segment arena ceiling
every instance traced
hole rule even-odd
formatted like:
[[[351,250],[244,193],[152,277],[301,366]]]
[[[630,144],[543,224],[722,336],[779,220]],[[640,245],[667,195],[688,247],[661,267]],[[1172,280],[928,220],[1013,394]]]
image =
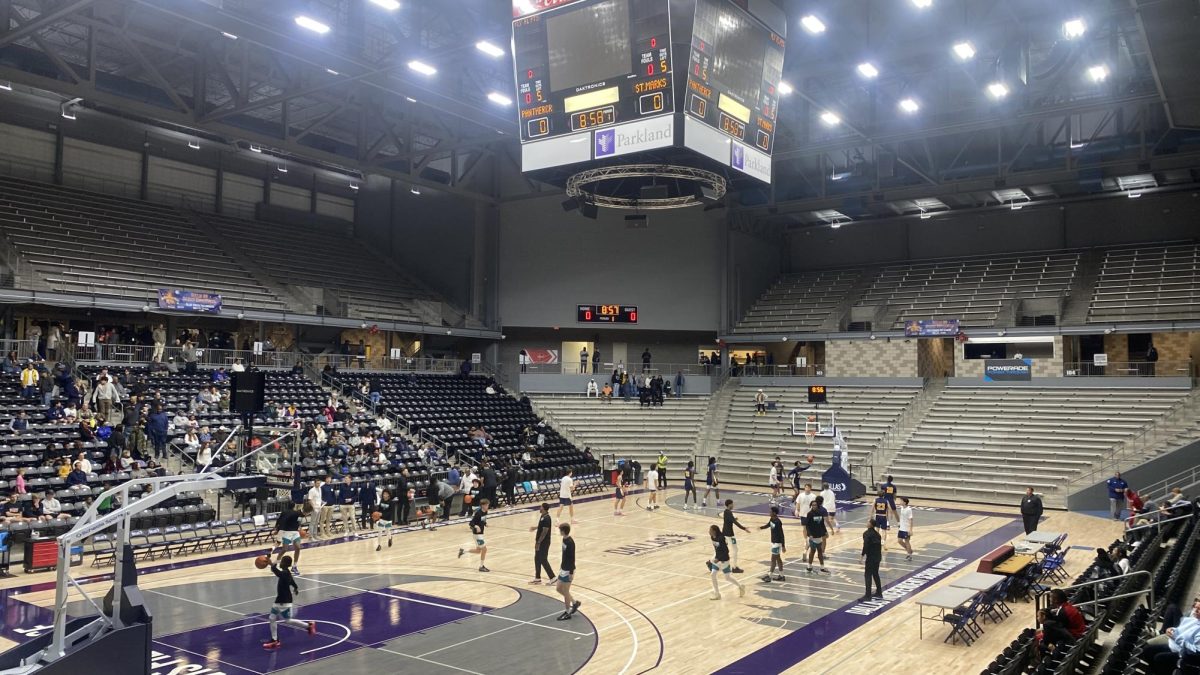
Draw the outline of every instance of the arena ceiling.
[[[781,105],[773,187],[733,177],[734,220],[777,228],[834,225],[848,220],[933,216],[942,211],[1110,194],[1191,188],[1200,176],[1200,86],[1190,76],[1200,62],[1193,38],[1200,33],[1196,0],[778,0],[790,18],[785,76],[793,91]],[[17,93],[47,96],[216,138],[234,147],[302,158],[355,172],[376,173],[492,203],[557,193],[559,188],[519,178],[519,152],[514,111],[488,94],[512,95],[509,1],[503,0],[0,0],[0,86],[12,82]],[[323,35],[296,24],[302,14],[329,28]],[[801,22],[815,16],[825,30],[813,33]],[[412,61],[434,67],[437,73],[423,74]]]

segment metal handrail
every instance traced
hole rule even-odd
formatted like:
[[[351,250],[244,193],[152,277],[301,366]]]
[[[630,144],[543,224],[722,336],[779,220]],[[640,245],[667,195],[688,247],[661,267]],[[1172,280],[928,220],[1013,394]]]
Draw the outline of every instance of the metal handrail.
[[[1110,596],[1079,604],[1071,603],[1077,607],[1090,605],[1117,599],[1131,595],[1139,595],[1148,591],[1150,596],[1150,605],[1154,606],[1153,575],[1149,570],[1136,570],[1123,574],[1079,583],[1057,589],[1065,591],[1104,583],[1108,583],[1125,578],[1144,575],[1147,579],[1148,588],[1138,592],[1116,596]],[[1035,593],[1035,625],[1037,613],[1041,610],[1041,597],[1050,593],[1053,589],[1046,590]]]
[[[1085,361],[1064,363],[1063,368],[1067,377],[1191,377],[1193,365],[1190,360],[1159,361],[1156,362],[1142,361],[1131,361],[1119,362],[1111,361],[1104,365],[1098,365]]]
[[[1193,485],[1200,482],[1200,465],[1197,465],[1167,478],[1143,487],[1142,491],[1144,500],[1148,503],[1152,501],[1159,501],[1171,495],[1171,486]],[[1158,491],[1162,496],[1157,499],[1151,496]]]
[[[1186,514],[1184,515],[1170,518],[1139,526],[1127,528],[1124,533],[1127,533],[1139,530],[1155,527],[1161,527],[1163,524],[1180,520],[1193,518],[1192,514]]]

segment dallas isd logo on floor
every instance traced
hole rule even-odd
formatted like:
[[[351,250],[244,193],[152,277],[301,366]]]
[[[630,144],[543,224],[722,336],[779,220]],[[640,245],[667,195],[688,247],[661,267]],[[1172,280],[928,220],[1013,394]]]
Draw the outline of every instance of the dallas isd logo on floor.
[[[621,555],[634,556],[641,555],[659,550],[684,544],[696,538],[692,535],[684,534],[669,533],[656,536],[647,541],[604,550],[608,553],[612,553]]]

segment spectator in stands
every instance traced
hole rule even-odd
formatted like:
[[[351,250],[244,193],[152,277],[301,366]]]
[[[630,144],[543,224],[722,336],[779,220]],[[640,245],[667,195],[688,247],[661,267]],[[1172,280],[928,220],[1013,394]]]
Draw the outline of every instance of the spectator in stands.
[[[29,430],[29,424],[27,412],[21,409],[17,414],[10,422],[8,426],[9,430],[16,434],[21,434]]]
[[[21,368],[18,356],[16,351],[10,351],[6,356],[1,367],[4,374],[17,374],[21,372]]]
[[[20,380],[22,387],[22,392],[21,394],[23,398],[35,398],[38,393],[37,385],[39,378],[39,374],[32,360],[28,360],[20,374]]]
[[[1129,513],[1126,521],[1131,522],[1137,520],[1138,516],[1144,511],[1146,506],[1141,496],[1132,488],[1126,488],[1124,495],[1127,503]],[[1152,504],[1150,510],[1154,510]]]
[[[39,373],[38,388],[41,398],[43,407],[49,409],[53,396],[53,391],[55,386],[53,378],[43,368],[39,367]]]
[[[767,408],[767,398],[763,389],[758,389],[758,390],[755,396],[755,401],[756,415],[765,415]]]
[[[107,424],[112,410],[113,403],[117,396],[116,389],[108,377],[101,377],[92,394],[97,406],[98,413],[102,422]]]
[[[61,363],[56,366],[57,373],[54,377],[61,396],[67,400],[68,407],[73,407],[79,404],[82,399],[76,380],[70,370]]]
[[[37,322],[31,321],[26,331],[26,339],[35,342],[35,352],[44,358],[44,343],[42,339],[43,334],[42,329]]]
[[[1120,471],[1116,471],[1113,476],[1107,480],[1108,495],[1110,503],[1110,512],[1113,519],[1118,521],[1122,520],[1122,512],[1124,508],[1125,498],[1125,491],[1128,485],[1121,477]]]
[[[459,373],[460,377],[465,378],[469,377],[472,371],[472,364],[469,358],[464,358],[460,365],[459,369]]]
[[[681,370],[678,370],[674,380],[674,394],[675,398],[681,398],[686,380]]]
[[[88,473],[82,469],[81,462],[76,461],[72,469],[66,478],[66,487],[77,490],[84,489],[88,489],[87,483],[88,481]]]
[[[184,362],[184,370],[188,375],[197,373],[197,354],[195,345],[189,338],[183,342],[180,352],[181,357]]]
[[[529,355],[525,349],[521,349],[518,355],[518,360],[521,374],[527,372],[527,368],[529,363]]]
[[[1190,613],[1181,619],[1176,627],[1167,629],[1164,634],[1148,639],[1141,655],[1150,667],[1150,672],[1157,675],[1171,675],[1182,657],[1200,655],[1200,597],[1195,597],[1193,602]]]
[[[160,322],[152,331],[153,352],[151,362],[161,362],[164,354],[167,335],[165,326]]]
[[[70,515],[62,512],[62,505],[53,492],[48,492],[45,493],[42,503],[43,510],[49,519],[69,519]]]
[[[1040,519],[1044,510],[1041,498],[1035,494],[1032,487],[1027,487],[1025,494],[1020,503],[1020,510],[1023,519],[1025,535],[1036,531]]]
[[[580,358],[580,374],[586,374],[588,371],[589,356],[586,345],[581,349],[579,356]]]
[[[218,367],[218,369],[212,373],[211,380],[214,385],[221,385],[227,383],[229,380],[229,376],[224,367]]]
[[[599,397],[603,402],[611,403],[612,401],[613,389],[610,383],[606,382],[600,392]]]
[[[1156,369],[1156,363],[1158,359],[1158,352],[1151,339],[1148,343],[1148,347],[1145,357],[1145,371],[1147,376],[1155,377]]]
[[[596,382],[594,378],[590,379],[586,386],[585,397],[590,397],[594,396],[599,397],[599,389]]]
[[[147,417],[144,426],[146,435],[153,447],[156,459],[166,457],[166,449],[168,429],[168,416],[161,405],[156,405],[153,412]]]
[[[592,374],[597,374],[600,364],[601,357],[600,355],[601,353],[597,345],[594,349],[592,355]]]
[[[641,356],[643,367],[643,372],[648,372],[651,367],[651,362],[652,356],[648,347],[644,349],[644,350]]]
[[[64,409],[62,401],[56,401],[52,407],[47,412],[47,421],[61,421],[65,416]]]
[[[27,494],[27,485],[24,476],[27,470],[25,467],[19,467],[14,481],[14,490],[15,494]]]
[[[1042,622],[1042,627],[1039,652],[1044,649],[1049,649],[1049,645],[1058,646],[1065,645],[1082,636],[1086,630],[1086,623],[1084,617],[1076,607],[1069,602],[1066,592],[1061,589],[1053,589],[1050,593],[1050,605],[1039,618]]]

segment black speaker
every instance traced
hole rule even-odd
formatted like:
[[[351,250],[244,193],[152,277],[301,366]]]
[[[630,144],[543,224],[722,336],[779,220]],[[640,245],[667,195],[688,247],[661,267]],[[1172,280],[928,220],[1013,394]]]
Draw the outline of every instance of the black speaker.
[[[234,372],[231,378],[231,392],[230,407],[233,412],[252,414],[263,411],[265,400],[265,373],[260,371]]]

